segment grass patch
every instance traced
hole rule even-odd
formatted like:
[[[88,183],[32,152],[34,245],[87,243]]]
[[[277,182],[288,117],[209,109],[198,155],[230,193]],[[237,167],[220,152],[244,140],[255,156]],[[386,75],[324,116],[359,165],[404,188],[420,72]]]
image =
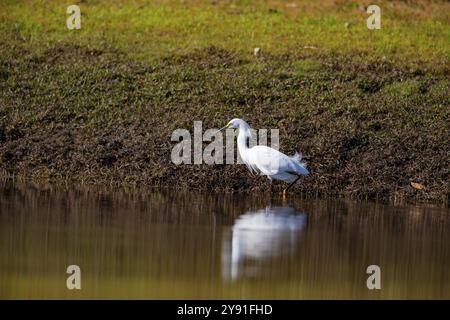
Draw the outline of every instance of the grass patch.
[[[303,60],[293,62],[293,66],[294,72],[298,75],[307,75],[313,72],[316,72],[321,70],[322,66],[321,62],[317,60],[313,59],[307,59]]]
[[[368,30],[366,26],[367,15],[364,5],[358,5],[351,1],[322,1],[320,5],[310,1],[284,3],[272,1],[247,1],[219,2],[215,5],[208,1],[146,1],[142,0],[128,1],[85,1],[80,4],[82,16],[82,29],[71,31],[66,28],[66,8],[73,2],[67,1],[22,1],[3,1],[0,5],[0,36],[3,41],[16,41],[33,50],[42,50],[62,41],[102,49],[119,48],[134,58],[150,60],[175,52],[184,53],[211,46],[251,53],[256,46],[265,51],[277,54],[314,51],[321,53],[332,52],[346,54],[355,51],[360,51],[371,57],[384,57],[401,60],[406,58],[430,61],[450,56],[448,41],[450,37],[450,4],[442,0],[431,4],[419,1],[406,4],[401,1],[382,1],[378,3],[382,10],[382,30]]]
[[[177,127],[192,130],[193,120],[202,120],[205,128],[219,127],[235,116],[247,119],[254,128],[279,128],[281,133],[281,150],[288,153],[303,152],[313,174],[293,189],[299,192],[328,195],[347,194],[357,197],[385,198],[391,196],[440,201],[447,198],[446,166],[449,146],[443,138],[448,132],[448,80],[443,69],[427,71],[421,74],[388,61],[363,60],[358,56],[321,56],[319,60],[300,55],[271,55],[250,58],[235,51],[212,47],[184,55],[174,54],[150,63],[132,60],[116,51],[100,51],[84,47],[61,45],[39,54],[4,44],[0,47],[3,79],[0,83],[0,166],[2,172],[12,175],[22,175],[35,179],[56,180],[65,179],[97,184],[108,183],[187,187],[227,191],[265,190],[269,187],[264,178],[252,178],[243,167],[227,166],[176,166],[170,163],[171,144],[170,135]],[[425,190],[416,190],[409,185],[411,181],[426,185]],[[300,76],[292,70],[307,70],[307,76]],[[416,95],[417,87],[425,91]]]
[[[404,97],[414,95],[412,94],[417,94],[421,93],[421,84],[419,81],[412,79],[408,79],[408,80],[396,82],[385,87],[385,90],[389,93],[393,95],[396,95]]]
[[[280,128],[282,151],[289,153],[302,150],[313,174],[295,187],[296,191],[311,194],[366,196],[374,198],[394,196],[423,200],[448,201],[448,143],[442,138],[448,135],[449,102],[450,4],[444,1],[428,2],[381,1],[383,29],[374,31],[367,30],[365,7],[350,1],[255,2],[241,1],[211,3],[207,1],[84,1],[80,3],[82,14],[82,30],[71,31],[66,28],[66,9],[70,2],[23,1],[0,2],[0,171],[7,175],[23,175],[33,179],[72,180],[89,183],[167,185],[227,191],[266,190],[265,179],[244,178],[247,169],[230,166],[196,166],[176,167],[170,163],[170,134],[177,128],[191,128],[194,120],[202,120],[205,127],[217,127],[236,117],[247,119],[254,128]],[[412,189],[410,181],[426,185],[424,190]],[[259,55],[252,54],[255,47],[262,48]]]

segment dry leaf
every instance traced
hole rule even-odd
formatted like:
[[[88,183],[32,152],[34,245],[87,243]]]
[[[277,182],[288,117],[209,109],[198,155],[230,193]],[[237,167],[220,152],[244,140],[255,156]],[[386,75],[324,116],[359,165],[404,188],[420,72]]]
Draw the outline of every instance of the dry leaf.
[[[413,188],[420,190],[425,189],[425,186],[419,183],[413,182],[410,183]]]

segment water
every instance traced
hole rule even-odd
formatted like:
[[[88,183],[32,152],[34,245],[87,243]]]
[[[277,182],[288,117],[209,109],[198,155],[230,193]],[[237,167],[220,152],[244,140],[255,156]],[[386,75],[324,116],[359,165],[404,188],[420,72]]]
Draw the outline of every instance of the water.
[[[315,298],[371,299],[386,298],[450,298],[450,214],[448,208],[425,206],[397,206],[341,200],[306,200],[292,198],[284,204],[268,197],[173,193],[166,191],[106,190],[90,188],[73,188],[4,183],[0,185],[0,299],[37,298],[41,299],[56,298],[117,298],[238,299],[243,298],[292,299]],[[81,290],[66,289],[67,268],[70,264],[81,267]],[[378,265],[381,270],[381,290],[367,290],[368,265]]]

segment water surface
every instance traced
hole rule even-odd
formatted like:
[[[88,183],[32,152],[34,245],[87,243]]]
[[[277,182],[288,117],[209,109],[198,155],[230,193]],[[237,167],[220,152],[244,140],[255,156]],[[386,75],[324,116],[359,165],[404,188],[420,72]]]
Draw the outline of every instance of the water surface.
[[[364,299],[393,298],[450,298],[450,214],[448,208],[428,206],[397,206],[367,202],[354,202],[346,200],[308,200],[292,197],[285,203],[267,196],[217,195],[144,190],[122,190],[1,183],[0,188],[0,298],[67,299],[77,298],[200,299],[242,298],[287,299],[322,298]],[[74,264],[80,266],[82,290],[66,289],[66,267]],[[368,265],[378,265],[381,269],[381,290],[367,290]]]

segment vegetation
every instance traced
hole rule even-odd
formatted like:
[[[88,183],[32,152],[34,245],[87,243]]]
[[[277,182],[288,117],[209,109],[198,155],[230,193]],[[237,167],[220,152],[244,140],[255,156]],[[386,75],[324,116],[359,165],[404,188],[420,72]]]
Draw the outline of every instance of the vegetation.
[[[67,180],[88,183],[140,184],[156,186],[189,187],[232,191],[267,190],[269,186],[264,178],[240,177],[247,170],[233,166],[176,166],[170,163],[171,133],[176,128],[192,129],[194,120],[203,120],[204,128],[221,126],[233,117],[243,117],[255,128],[280,128],[281,150],[287,152],[302,151],[313,174],[295,187],[297,191],[312,194],[407,198],[419,200],[449,201],[448,143],[450,99],[450,3],[443,1],[386,1],[379,4],[382,9],[382,30],[367,30],[365,6],[352,1],[290,2],[226,1],[214,3],[203,1],[84,1],[79,3],[82,14],[82,29],[69,31],[65,25],[67,2],[25,1],[3,1],[0,5],[0,166],[3,176],[24,176],[32,179]],[[411,181],[423,185],[423,190],[412,187]],[[261,48],[261,55],[253,56],[254,47]]]

